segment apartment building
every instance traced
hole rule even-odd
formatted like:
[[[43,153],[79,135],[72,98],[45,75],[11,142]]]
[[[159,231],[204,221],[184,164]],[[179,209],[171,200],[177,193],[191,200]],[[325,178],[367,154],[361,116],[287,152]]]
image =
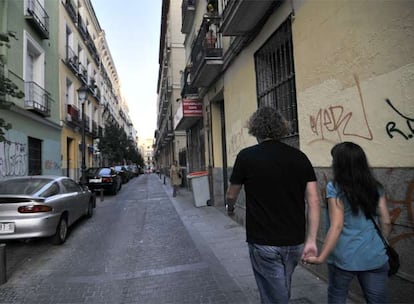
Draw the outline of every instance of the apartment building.
[[[109,164],[107,160],[98,150],[99,137],[105,134],[105,123],[111,121],[123,129],[130,139],[136,143],[136,132],[130,119],[126,101],[121,92],[120,82],[104,32],[99,23],[90,0],[61,0],[57,1],[37,0],[24,0],[20,1],[0,0],[0,45],[2,85],[2,100],[12,105],[8,108],[0,110],[0,117],[7,123],[12,123],[12,128],[5,131],[5,141],[0,142],[0,177],[33,174],[47,174],[66,175],[76,180],[80,179],[83,165],[89,167]],[[16,94],[3,90],[7,78],[16,88]]]
[[[144,167],[145,172],[152,172],[158,168],[155,163],[154,154],[154,138],[143,138],[138,141],[138,145],[139,151],[142,157],[143,157]]]
[[[230,173],[237,154],[241,149],[258,142],[248,134],[246,123],[251,114],[259,107],[269,105],[277,107],[292,124],[292,132],[283,141],[304,151],[309,157],[317,171],[323,208],[324,187],[331,176],[330,166],[331,162],[330,149],[336,142],[353,141],[364,147],[377,177],[385,186],[394,226],[392,240],[406,260],[399,276],[413,283],[409,254],[413,246],[414,147],[413,143],[414,89],[414,2],[402,0],[394,1],[321,1],[299,0],[286,1],[182,0],[181,4],[185,54],[181,99],[177,108],[192,109],[173,116],[175,129],[186,130],[188,168],[209,170],[210,192],[214,206],[222,206]],[[244,224],[245,197],[241,195],[236,205],[236,219]],[[321,223],[321,240],[324,227]]]
[[[184,65],[184,36],[181,32],[181,0],[162,0],[162,7],[159,56],[159,69],[157,89],[158,96],[157,105],[157,129],[155,133],[154,154],[157,168],[167,171],[174,160],[180,160],[181,167],[187,167],[186,158],[179,157],[185,155],[187,150],[186,133],[185,129],[176,128],[174,125],[174,117],[181,104],[181,82],[182,68]]]
[[[15,1],[1,0],[0,5],[0,33],[1,37],[0,50],[0,66],[2,95],[0,98],[10,106],[0,109],[0,117],[13,126],[4,133],[6,141],[0,142],[0,177],[33,174],[60,174],[61,156],[60,138],[61,132],[59,95],[58,70],[58,48],[56,42],[59,34],[53,29],[58,27],[58,19],[51,16],[57,16],[59,2],[53,1]],[[12,94],[6,87],[9,83],[15,87],[16,94]]]

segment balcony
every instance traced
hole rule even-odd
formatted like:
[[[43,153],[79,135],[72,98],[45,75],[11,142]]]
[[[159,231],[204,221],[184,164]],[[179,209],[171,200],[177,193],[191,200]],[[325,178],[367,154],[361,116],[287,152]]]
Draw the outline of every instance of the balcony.
[[[65,0],[64,5],[68,14],[74,23],[76,24],[78,20],[77,19],[77,7],[74,2],[74,0]]]
[[[75,75],[77,75],[79,72],[79,62],[78,57],[74,50],[69,46],[67,44],[66,49],[66,57],[65,61],[66,65],[70,68]]]
[[[220,17],[204,17],[200,30],[192,48],[191,53],[192,66],[191,73],[192,85],[195,87],[208,87],[219,74],[221,73],[223,65],[223,50],[221,44],[221,33],[218,32],[218,25],[220,21]]]
[[[87,69],[84,65],[80,63],[79,66],[78,74],[80,79],[83,83],[84,84],[86,85],[88,81]]]
[[[27,20],[31,23],[42,39],[49,39],[49,17],[43,6],[37,1],[39,0],[27,0],[27,9],[25,15],[26,20]]]
[[[78,108],[75,105],[71,104],[67,104],[67,110],[66,121],[69,123],[76,125],[80,125],[80,112]]]
[[[84,126],[85,128],[85,132],[90,133],[91,133],[90,124],[90,118],[89,116],[85,114],[84,116],[85,122]]]
[[[261,22],[276,5],[280,5],[281,1],[279,0],[263,0],[259,1],[247,0],[223,0],[222,24],[220,30],[223,36],[236,36],[248,34],[250,32]]]
[[[203,105],[201,100],[197,99],[183,99],[180,103],[178,108],[174,116],[174,130],[181,131],[188,130],[198,121],[203,118]]]
[[[50,117],[50,106],[51,98],[49,93],[33,81],[25,82],[25,108],[29,110],[39,114],[44,117]]]
[[[186,34],[190,33],[192,25],[193,25],[195,13],[195,1],[197,0],[183,0],[182,3],[181,10],[182,8],[182,23],[181,32],[185,34]]]
[[[169,100],[167,97],[166,93],[164,92],[165,93],[161,95],[159,100],[159,104],[158,115],[159,115],[161,119],[165,117],[168,111],[170,104]]]
[[[198,96],[198,89],[197,87],[193,87],[190,80],[189,79],[191,68],[190,66],[187,66],[181,76],[181,97],[184,98],[190,96]]]
[[[94,138],[97,138],[99,136],[99,132],[98,125],[96,121],[92,121],[92,134]]]

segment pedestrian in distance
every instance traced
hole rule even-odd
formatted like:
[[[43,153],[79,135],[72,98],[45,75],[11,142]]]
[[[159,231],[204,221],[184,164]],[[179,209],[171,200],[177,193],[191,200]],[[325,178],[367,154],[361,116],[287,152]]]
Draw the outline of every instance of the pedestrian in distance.
[[[319,255],[305,257],[303,262],[315,264],[328,263],[328,303],[346,303],[350,284],[354,277],[357,277],[367,303],[387,303],[388,258],[383,243],[376,229],[372,219],[379,221],[382,232],[385,237],[389,235],[391,228],[390,218],[382,185],[376,180],[371,172],[365,152],[359,145],[351,142],[344,142],[334,146],[331,151],[332,158],[333,180],[327,184],[326,191],[328,214],[327,222],[328,228],[324,243]]]
[[[175,160],[174,159],[173,163],[170,168],[170,174],[171,184],[173,188],[173,197],[174,197],[178,194],[178,190],[180,186],[182,183],[182,173],[177,161]]]
[[[308,256],[313,256],[317,255],[316,239],[320,212],[317,181],[314,170],[307,156],[299,150],[281,142],[280,139],[288,135],[290,131],[288,123],[276,109],[271,107],[260,107],[250,118],[248,124],[248,133],[257,138],[258,144],[246,148],[240,151],[236,158],[230,179],[230,183],[226,195],[228,214],[232,214],[240,191],[243,186],[246,196],[246,239],[248,244],[250,259],[260,295],[261,303],[288,303],[291,295],[291,282],[293,273],[300,260]]]

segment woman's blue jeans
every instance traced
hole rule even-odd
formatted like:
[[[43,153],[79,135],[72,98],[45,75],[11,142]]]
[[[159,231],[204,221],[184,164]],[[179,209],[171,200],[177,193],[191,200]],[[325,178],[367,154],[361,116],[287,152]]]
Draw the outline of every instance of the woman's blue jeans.
[[[292,275],[295,268],[300,260],[303,249],[303,244],[294,246],[267,246],[248,243],[251,263],[260,295],[261,303],[288,303],[290,298],[291,282]]]
[[[332,264],[328,264],[329,277],[328,294],[328,303],[346,303],[348,295],[349,286],[354,277],[357,277],[367,303],[387,303],[387,291],[388,269],[388,262],[379,268],[367,271],[347,271],[339,268]]]

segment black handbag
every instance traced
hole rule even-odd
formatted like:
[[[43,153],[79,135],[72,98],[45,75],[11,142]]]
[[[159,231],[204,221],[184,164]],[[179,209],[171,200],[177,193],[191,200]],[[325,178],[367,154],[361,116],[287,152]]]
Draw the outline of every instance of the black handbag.
[[[371,215],[370,218],[374,224],[375,227],[381,239],[384,244],[386,251],[387,256],[388,254],[388,259],[389,267],[388,276],[391,276],[397,273],[400,266],[400,260],[398,252],[392,247],[384,237],[381,232],[381,231],[376,222]]]

